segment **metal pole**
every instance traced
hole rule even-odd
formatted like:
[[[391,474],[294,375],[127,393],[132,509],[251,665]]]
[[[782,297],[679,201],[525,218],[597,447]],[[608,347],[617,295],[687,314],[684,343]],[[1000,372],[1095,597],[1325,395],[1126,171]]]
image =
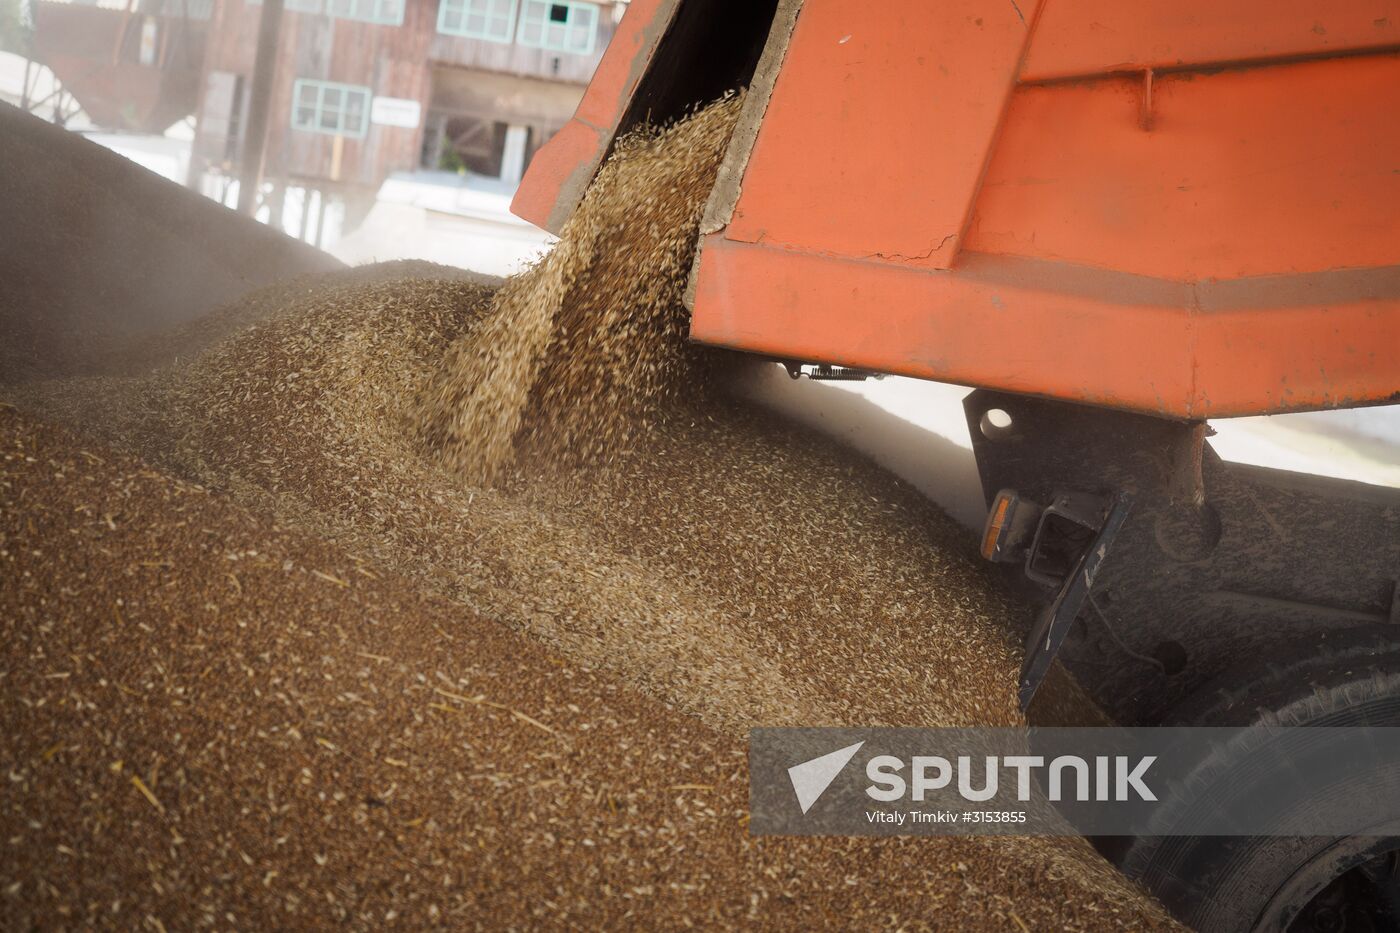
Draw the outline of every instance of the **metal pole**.
[[[287,187],[285,180],[273,179],[273,190],[269,202],[269,219],[268,224],[275,230],[285,232],[283,221],[286,207],[286,199]]]
[[[28,111],[30,100],[30,78],[32,61],[28,56],[28,49],[26,49],[25,68],[21,96],[21,109]]]
[[[309,187],[301,186],[302,198],[300,224],[298,234],[298,238],[305,242],[309,242],[309,228],[311,213],[312,191]]]
[[[264,0],[260,17],[257,49],[240,165],[240,184],[237,211],[250,216],[255,213],[264,167],[268,122],[277,62],[280,28],[285,0]]]
[[[316,248],[321,248],[323,241],[324,228],[327,210],[326,198],[324,193],[321,189],[317,189],[317,224],[315,236],[313,244]]]

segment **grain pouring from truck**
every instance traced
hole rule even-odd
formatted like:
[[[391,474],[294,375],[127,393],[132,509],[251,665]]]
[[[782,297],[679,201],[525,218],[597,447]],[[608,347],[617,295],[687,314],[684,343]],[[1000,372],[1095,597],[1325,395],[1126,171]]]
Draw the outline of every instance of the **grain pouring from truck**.
[[[1057,660],[1123,725],[1397,724],[1400,715],[1400,494],[1379,487],[1225,463],[1210,448],[1208,419],[1383,404],[1400,398],[1400,2],[1373,0],[1278,5],[1255,0],[1119,3],[1059,0],[852,3],[847,0],[634,0],[573,120],[538,154],[513,205],[518,215],[558,232],[620,134],[745,87],[742,113],[706,209],[687,298],[691,340],[766,356],[820,379],[891,373],[971,386],[965,411],[989,512],[981,549],[1041,596],[1019,688],[1026,705]],[[1105,850],[1189,923],[1207,929],[1328,928],[1335,920],[1393,918],[1399,907],[1400,799],[1366,837],[1315,840],[1196,837],[1104,840]],[[1200,780],[1249,794],[1247,753],[1226,751],[1199,763]]]

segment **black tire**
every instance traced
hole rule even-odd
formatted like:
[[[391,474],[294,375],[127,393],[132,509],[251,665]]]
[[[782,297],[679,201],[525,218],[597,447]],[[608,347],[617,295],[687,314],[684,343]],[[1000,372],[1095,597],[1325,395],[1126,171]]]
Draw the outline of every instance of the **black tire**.
[[[1112,854],[1126,874],[1144,884],[1183,922],[1205,933],[1296,929],[1400,930],[1400,776],[1394,768],[1359,768],[1293,802],[1299,811],[1334,807],[1352,813],[1359,801],[1382,800],[1366,837],[1306,837],[1150,836],[1129,840]],[[1345,635],[1312,656],[1287,663],[1262,663],[1239,671],[1177,707],[1166,724],[1209,726],[1400,726],[1400,646],[1391,635],[1371,632]],[[1196,765],[1186,785],[1191,791],[1173,797],[1158,815],[1163,829],[1185,820],[1194,802],[1209,798],[1212,806],[1225,807],[1249,795],[1250,752],[1269,740],[1267,729],[1258,729],[1242,740],[1222,746]],[[1292,806],[1280,810],[1280,820],[1286,820]],[[1326,756],[1325,746],[1311,750]]]

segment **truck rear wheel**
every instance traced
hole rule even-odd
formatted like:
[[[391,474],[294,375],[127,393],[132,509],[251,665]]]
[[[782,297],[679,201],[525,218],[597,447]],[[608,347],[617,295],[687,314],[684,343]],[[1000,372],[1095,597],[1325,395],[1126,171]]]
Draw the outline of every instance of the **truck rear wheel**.
[[[1400,793],[1377,793],[1377,787],[1396,783],[1397,775],[1362,768],[1292,804],[1301,810],[1375,808],[1373,832],[1363,837],[1229,837],[1149,836],[1106,847],[1127,874],[1141,882],[1184,922],[1201,931],[1367,931],[1400,930]],[[1306,659],[1244,668],[1219,682],[1233,688],[1204,690],[1174,710],[1167,724],[1206,726],[1400,726],[1400,645],[1388,634],[1349,635]],[[1251,741],[1225,744],[1197,764],[1188,783],[1197,790],[1171,801],[1160,815],[1164,831],[1207,793],[1213,806],[1227,806],[1250,795]]]

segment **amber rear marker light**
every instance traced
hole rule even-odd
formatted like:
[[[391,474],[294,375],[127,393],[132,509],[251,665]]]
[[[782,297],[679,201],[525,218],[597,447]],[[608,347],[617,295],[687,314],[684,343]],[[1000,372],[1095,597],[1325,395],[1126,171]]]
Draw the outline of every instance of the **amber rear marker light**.
[[[990,510],[982,541],[981,552],[984,559],[995,560],[999,551],[1017,495],[1009,490],[1004,490],[998,493]]]

